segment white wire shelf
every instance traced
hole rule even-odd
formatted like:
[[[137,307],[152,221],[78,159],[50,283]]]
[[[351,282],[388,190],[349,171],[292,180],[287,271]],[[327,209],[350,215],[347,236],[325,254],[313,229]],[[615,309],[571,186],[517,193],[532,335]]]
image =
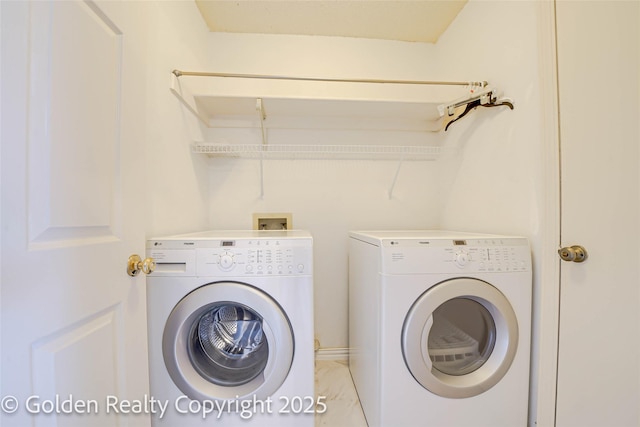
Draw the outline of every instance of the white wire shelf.
[[[405,161],[418,160],[422,161],[429,160],[436,160],[443,152],[443,148],[435,146],[420,146],[358,145],[336,145],[286,144],[244,144],[202,143],[198,142],[193,144],[193,152],[208,155],[212,157],[229,157],[267,159],[342,159],[365,160],[388,160]]]

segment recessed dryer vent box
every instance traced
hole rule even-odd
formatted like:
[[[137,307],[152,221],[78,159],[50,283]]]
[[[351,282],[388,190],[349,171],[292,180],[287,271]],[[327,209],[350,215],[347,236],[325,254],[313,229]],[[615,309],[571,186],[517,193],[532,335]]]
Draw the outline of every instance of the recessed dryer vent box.
[[[292,213],[253,213],[253,230],[285,230],[292,229]]]

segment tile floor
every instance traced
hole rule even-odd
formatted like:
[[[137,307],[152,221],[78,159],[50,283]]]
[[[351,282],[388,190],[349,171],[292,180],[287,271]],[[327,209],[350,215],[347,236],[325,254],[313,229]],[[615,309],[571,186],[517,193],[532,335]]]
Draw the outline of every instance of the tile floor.
[[[332,427],[368,427],[363,413],[350,375],[346,361],[322,360],[316,360],[315,365],[315,390],[316,396],[326,396],[327,411],[323,414],[316,414],[315,421],[315,427],[325,426]]]

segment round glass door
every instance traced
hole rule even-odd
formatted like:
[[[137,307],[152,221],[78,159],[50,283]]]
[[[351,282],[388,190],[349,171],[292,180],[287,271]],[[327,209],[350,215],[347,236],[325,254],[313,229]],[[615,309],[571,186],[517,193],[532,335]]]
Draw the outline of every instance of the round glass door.
[[[483,305],[469,298],[454,298],[440,305],[433,313],[433,324],[429,332],[427,342],[427,349],[433,368],[447,375],[466,375],[481,367],[491,355],[495,346],[496,326],[490,313]]]
[[[232,282],[216,282],[199,287],[183,298],[174,308],[168,317],[163,334],[163,357],[167,371],[175,384],[185,395],[195,400],[242,398],[255,395],[257,399],[265,399],[277,390],[286,379],[292,364],[294,351],[294,341],[293,332],[288,318],[278,303],[261,290],[247,284]]]
[[[407,314],[402,330],[402,348],[404,360],[412,376],[426,389],[442,397],[459,398],[475,396],[493,387],[507,373],[516,353],[518,342],[518,323],[514,312],[507,298],[491,284],[477,279],[458,278],[442,282],[430,288],[417,299]]]

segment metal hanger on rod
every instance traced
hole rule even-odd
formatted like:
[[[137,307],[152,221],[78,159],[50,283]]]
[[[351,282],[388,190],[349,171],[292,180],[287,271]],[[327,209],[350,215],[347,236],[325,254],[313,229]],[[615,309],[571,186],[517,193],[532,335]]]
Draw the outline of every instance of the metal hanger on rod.
[[[441,114],[444,114],[444,109],[450,119],[445,126],[443,130],[447,131],[450,125],[459,120],[478,107],[494,107],[505,106],[513,110],[514,106],[513,101],[507,98],[498,99],[493,89],[486,88],[478,94],[451,104],[441,109]],[[465,107],[461,114],[456,115],[456,111],[463,106]]]

